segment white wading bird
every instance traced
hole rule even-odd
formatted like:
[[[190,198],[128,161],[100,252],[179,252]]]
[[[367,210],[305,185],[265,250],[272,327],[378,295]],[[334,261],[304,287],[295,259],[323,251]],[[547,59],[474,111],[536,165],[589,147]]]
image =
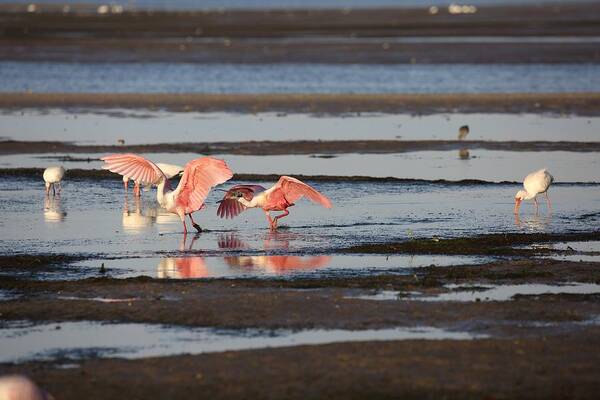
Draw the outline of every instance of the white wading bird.
[[[192,213],[199,210],[204,206],[204,202],[211,188],[228,180],[234,175],[224,161],[209,157],[204,157],[193,160],[186,164],[183,175],[177,187],[173,190],[166,176],[158,166],[150,161],[140,156],[131,153],[127,154],[115,154],[101,158],[106,164],[101,168],[130,177],[135,181],[155,183],[158,187],[157,192],[157,201],[166,210],[179,216],[183,224],[184,234],[188,232],[185,221],[185,216],[189,215],[192,224],[200,233],[201,227],[193,221]]]
[[[62,166],[53,166],[45,169],[43,173],[43,178],[45,182],[46,195],[49,195],[50,191],[51,187],[54,196],[58,191],[59,195],[61,191],[61,181],[64,175],[65,171]],[[58,190],[55,189],[55,185],[58,185]]]
[[[163,163],[156,163],[156,166],[158,166],[166,177],[168,179],[172,178],[183,173],[184,168],[178,165],[169,164]],[[140,198],[141,194],[140,187],[140,182],[134,180],[134,195]],[[123,181],[125,192],[126,194],[128,191],[128,183],[131,178],[127,176],[123,176]],[[142,182],[145,186],[145,190],[149,190],[153,184],[156,185],[158,184],[153,182],[152,183]]]
[[[538,170],[540,171],[533,172],[526,176],[523,182],[524,190],[519,190],[515,196],[515,202],[514,213],[518,214],[520,205],[523,200],[533,199],[536,209],[536,214],[538,210],[538,204],[536,196],[539,194],[544,194],[546,198],[549,211],[551,208],[551,204],[547,192],[554,179],[552,175],[545,169]]]

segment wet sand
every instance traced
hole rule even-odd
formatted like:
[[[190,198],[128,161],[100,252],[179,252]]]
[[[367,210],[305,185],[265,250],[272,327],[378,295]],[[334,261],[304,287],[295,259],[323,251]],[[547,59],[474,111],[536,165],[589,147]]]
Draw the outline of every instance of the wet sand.
[[[559,40],[565,37],[592,37],[600,32],[600,8],[596,3],[553,5],[500,6],[479,7],[474,14],[452,15],[444,6],[431,15],[428,7],[388,9],[245,10],[181,12],[137,11],[99,14],[94,6],[75,6],[65,13],[62,8],[40,5],[36,12],[26,12],[26,5],[0,6],[0,23],[4,28],[0,41],[0,56],[3,60],[102,62],[147,62],[168,60],[172,62],[209,62],[269,63],[288,62],[361,63],[498,63],[562,63],[599,62],[598,44],[583,40],[569,43]],[[394,38],[432,38],[461,36],[479,37],[514,38],[497,41],[476,40],[450,44],[452,51],[447,51],[449,44],[442,40],[420,40],[397,43]],[[513,39],[521,37],[555,37],[555,41],[526,42]]]
[[[192,111],[207,112],[218,111],[241,112],[264,112],[268,111],[333,114],[356,113],[362,112],[428,114],[456,112],[465,113],[551,113],[595,116],[600,114],[600,93],[523,93],[501,94],[316,94],[184,94],[163,93],[149,94],[132,93],[128,94],[118,93],[3,93],[0,97],[0,109],[12,110],[26,108],[41,108],[79,109],[94,108],[158,109],[176,111]]]

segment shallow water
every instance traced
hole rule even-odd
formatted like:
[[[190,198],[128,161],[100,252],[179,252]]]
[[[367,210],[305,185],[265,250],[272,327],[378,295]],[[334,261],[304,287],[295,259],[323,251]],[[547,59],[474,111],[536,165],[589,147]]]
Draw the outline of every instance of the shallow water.
[[[360,8],[383,7],[417,7],[435,5],[444,6],[455,2],[446,0],[429,0],[425,5],[419,0],[204,0],[200,1],[190,0],[137,0],[133,1],[115,0],[108,2],[104,0],[36,0],[35,4],[92,4],[96,5],[109,4],[116,4],[121,5],[126,9],[190,10],[217,9],[241,9],[273,8],[277,9],[284,8],[288,9],[297,8]],[[468,4],[483,5],[489,5],[522,4],[567,3],[574,0],[470,0]],[[16,0],[0,0],[0,4],[5,3],[14,4]],[[575,0],[582,3],[594,0]]]
[[[222,247],[224,253],[229,250],[233,253],[223,257],[182,254],[178,257],[162,256],[120,259],[96,259],[75,263],[73,269],[82,269],[79,278],[87,276],[99,276],[98,270],[103,263],[108,270],[106,274],[112,277],[124,278],[144,275],[158,278],[175,279],[220,278],[244,278],[293,277],[333,275],[350,275],[388,273],[407,273],[412,269],[434,265],[439,266],[470,264],[480,264],[492,259],[487,257],[469,256],[423,255],[320,255],[306,256],[283,254],[277,255],[251,254],[237,255],[236,253],[248,251],[252,253],[253,249],[244,247],[240,240],[231,235],[221,242],[229,240],[235,243],[233,248]],[[40,278],[51,278],[54,276],[39,274]]]
[[[188,254],[201,256],[252,255],[299,253],[306,255],[331,254],[346,246],[422,237],[450,237],[502,232],[552,232],[587,231],[595,228],[598,222],[585,216],[600,208],[600,193],[596,186],[559,186],[552,188],[553,214],[547,215],[542,204],[540,215],[536,216],[529,204],[522,207],[520,218],[516,221],[512,211],[516,185],[474,185],[470,186],[426,184],[370,183],[313,183],[316,188],[331,198],[334,205],[333,209],[325,209],[302,199],[290,211],[290,215],[281,221],[279,232],[270,232],[263,211],[249,210],[232,220],[218,219],[215,204],[223,192],[212,191],[207,200],[207,209],[196,213],[196,221],[207,230],[198,236],[190,234],[183,240],[181,221],[175,215],[166,213],[158,207],[153,194],[145,192],[142,202],[130,198],[126,203],[121,181],[80,180],[65,182],[61,197],[45,201],[43,184],[39,179],[0,177],[0,253],[73,253],[96,254],[104,258],[177,256]],[[148,266],[153,277],[158,266],[154,262]],[[340,267],[352,263],[340,258]],[[272,183],[262,182],[267,187]]]
[[[446,285],[445,288],[452,291],[432,296],[423,296],[416,292],[406,293],[394,291],[381,291],[375,294],[358,296],[354,297],[365,300],[377,300],[381,301],[398,300],[406,300],[444,302],[448,301],[455,302],[498,301],[506,301],[513,300],[515,296],[520,295],[568,294],[600,294],[600,284],[586,283],[569,283],[560,285],[534,284],[501,285],[488,285],[484,284],[480,285],[475,284],[463,285]],[[409,297],[405,297],[404,294],[409,294]]]
[[[29,110],[6,111],[0,115],[0,139],[65,141],[83,144],[114,145],[121,138],[128,144],[138,144],[264,140],[286,141],[291,140],[361,140],[367,139],[408,140],[455,140],[460,126],[466,125],[470,127],[469,140],[522,141],[599,141],[600,117],[561,116],[538,114],[463,114],[457,113],[416,116],[407,114],[348,114],[340,116],[330,115],[271,113],[211,113],[113,109],[99,110]]]
[[[569,92],[587,92],[600,91],[600,65],[594,64],[432,64],[366,65],[355,64],[345,65],[319,64],[202,64],[180,63],[93,63],[15,62],[1,61],[0,66],[0,92],[82,92],[187,93],[191,91],[201,93],[454,93]]]
[[[55,360],[97,358],[123,358],[132,359],[187,354],[197,354],[256,349],[348,342],[408,340],[465,340],[483,338],[487,336],[439,329],[432,327],[407,327],[373,330],[303,330],[299,331],[246,329],[242,330],[220,330],[208,328],[186,328],[152,324],[100,323],[83,321],[36,325],[25,322],[4,323],[0,330],[0,362],[23,362],[37,360]]]
[[[478,150],[469,150],[469,159],[461,159],[460,151],[429,151],[389,154],[341,154],[331,158],[323,158],[310,155],[255,156],[235,155],[213,155],[225,160],[234,172],[241,173],[292,175],[321,175],[387,177],[433,180],[443,179],[450,180],[476,179],[491,182],[521,182],[528,172],[544,167],[549,169],[555,178],[555,182],[599,182],[600,156],[596,153],[588,153],[557,151],[553,152],[521,152]],[[50,154],[20,154],[18,155],[0,156],[0,168],[36,167],[43,168],[61,163],[60,159],[48,158]],[[141,155],[153,161],[182,165],[202,155],[191,153],[142,153]],[[101,169],[102,161],[75,161],[63,163],[65,168]],[[79,153],[71,155],[79,159],[97,159],[107,153]],[[55,155],[61,157],[66,154]]]

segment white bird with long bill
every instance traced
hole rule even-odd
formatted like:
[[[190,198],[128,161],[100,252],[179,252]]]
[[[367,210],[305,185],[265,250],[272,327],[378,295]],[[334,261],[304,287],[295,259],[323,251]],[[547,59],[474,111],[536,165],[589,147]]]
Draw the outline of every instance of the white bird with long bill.
[[[183,223],[184,233],[188,233],[184,216],[188,215],[196,231],[201,232],[200,226],[193,221],[192,213],[203,208],[205,199],[212,187],[223,183],[232,178],[233,174],[224,161],[210,157],[203,157],[190,161],[185,165],[183,175],[177,187],[173,190],[167,178],[161,169],[154,163],[138,155],[129,153],[125,154],[115,154],[101,158],[106,164],[101,168],[126,176],[135,181],[146,183],[152,183],[157,185],[157,202],[168,211],[178,215]]]
[[[524,190],[519,190],[515,196],[515,203],[514,212],[516,215],[519,211],[520,206],[523,200],[528,200],[533,199],[536,209],[536,214],[539,208],[536,196],[539,194],[544,194],[548,205],[548,209],[551,210],[551,204],[547,192],[554,179],[554,177],[545,168],[537,171],[533,172],[526,176],[523,182]]]

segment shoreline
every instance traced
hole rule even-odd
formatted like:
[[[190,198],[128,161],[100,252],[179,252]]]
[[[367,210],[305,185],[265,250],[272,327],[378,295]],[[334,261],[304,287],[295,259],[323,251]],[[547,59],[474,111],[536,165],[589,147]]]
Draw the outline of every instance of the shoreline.
[[[214,112],[219,111],[244,113],[279,112],[338,114],[367,112],[416,114],[457,113],[547,113],[593,116],[600,115],[600,92],[576,93],[492,93],[470,94],[274,94],[216,94],[194,93],[177,94],[165,93],[23,93],[5,92],[0,95],[0,109],[9,110],[18,110],[24,108],[57,109],[100,108],[149,109],[183,112]]]

